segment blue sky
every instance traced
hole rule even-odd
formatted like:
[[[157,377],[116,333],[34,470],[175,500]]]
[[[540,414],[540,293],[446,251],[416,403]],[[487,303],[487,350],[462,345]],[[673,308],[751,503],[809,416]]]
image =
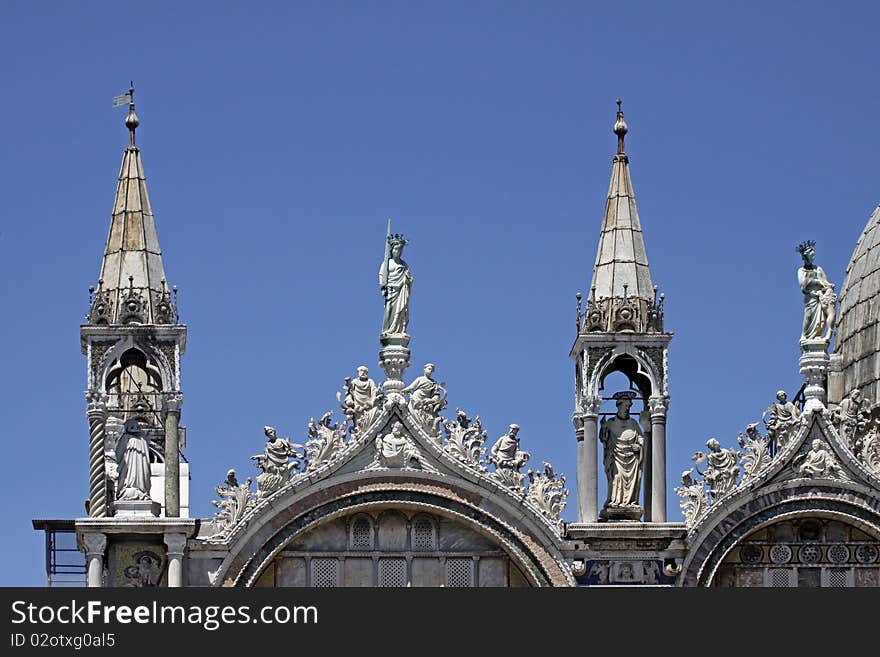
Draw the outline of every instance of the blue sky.
[[[110,100],[135,81],[141,147],[169,281],[179,287],[181,317],[190,328],[183,376],[194,516],[211,516],[213,489],[230,467],[249,475],[267,423],[300,440],[309,419],[335,407],[335,392],[362,362],[378,379],[377,352],[382,303],[376,280],[387,216],[410,241],[405,256],[413,271],[411,380],[431,360],[449,391],[449,406],[480,415],[492,441],[517,421],[524,448],[567,474],[573,490],[565,517],[574,520],[575,440],[571,423],[575,292],[588,291],[613,154],[614,99],[622,96],[630,131],[627,146],[653,277],[667,295],[666,327],[672,331],[668,441],[669,517],[681,518],[671,487],[710,435],[731,446],[745,425],[758,419],[778,388],[798,390],[797,356],[802,307],[796,279],[798,241],[816,239],[817,261],[839,287],[856,240],[880,197],[876,164],[880,143],[876,37],[880,8],[870,2],[620,3],[550,2],[39,3],[6,1],[0,7],[2,221],[0,227],[0,301],[4,310],[0,388],[7,502],[4,556],[21,567],[6,572],[0,585],[40,585],[43,580],[42,535],[31,530],[30,518],[79,517],[87,491],[87,432],[79,325],[87,308],[87,288],[97,278],[126,131]]]

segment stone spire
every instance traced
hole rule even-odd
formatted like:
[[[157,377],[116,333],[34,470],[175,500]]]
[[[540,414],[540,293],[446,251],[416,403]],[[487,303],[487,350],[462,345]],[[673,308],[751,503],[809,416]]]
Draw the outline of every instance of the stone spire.
[[[129,131],[129,145],[124,151],[111,218],[111,223],[104,253],[98,287],[94,292],[88,319],[89,324],[173,324],[177,322],[176,302],[167,286],[163,264],[139,149],[135,146],[135,132],[139,124],[133,100],[133,86],[127,95],[129,111],[124,123]]]
[[[598,249],[587,306],[587,319],[592,309],[592,321],[587,330],[613,331],[628,330],[645,332],[662,331],[662,297],[658,302],[657,291],[652,282],[645,245],[630,174],[628,157],[625,152],[625,136],[628,130],[621,107],[622,101],[617,99],[618,111],[613,130],[618,139],[617,153],[613,157],[612,174],[602,224]],[[618,312],[626,306],[625,312]]]

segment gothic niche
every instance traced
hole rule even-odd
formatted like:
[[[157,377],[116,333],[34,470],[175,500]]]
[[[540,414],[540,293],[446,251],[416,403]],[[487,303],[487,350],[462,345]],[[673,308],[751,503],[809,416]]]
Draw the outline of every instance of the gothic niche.
[[[602,464],[606,480],[606,498],[599,516],[602,521],[639,521],[644,512],[640,499],[646,472],[650,471],[650,442],[651,420],[647,402],[651,395],[652,387],[650,380],[633,357],[625,354],[613,360],[604,370],[599,383],[599,394],[602,402],[598,432],[598,437],[602,447]],[[609,395],[611,387],[616,385],[622,388],[625,383],[626,388]]]
[[[142,351],[133,348],[126,351],[111,367],[107,376],[106,389],[108,396],[108,410],[124,421],[135,417],[153,428],[160,426],[159,413],[161,406],[160,396],[162,389],[162,380],[160,368],[148,359]]]
[[[880,540],[847,523],[819,516],[778,521],[753,532],[731,549],[717,569],[711,582],[714,587],[880,587]]]

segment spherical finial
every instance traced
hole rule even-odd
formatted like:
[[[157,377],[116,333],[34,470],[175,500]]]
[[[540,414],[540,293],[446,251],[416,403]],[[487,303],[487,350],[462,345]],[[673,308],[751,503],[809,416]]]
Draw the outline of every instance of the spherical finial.
[[[618,109],[615,123],[613,127],[613,132],[618,136],[618,153],[623,155],[624,149],[624,137],[628,131],[628,126],[624,119],[624,114],[621,108],[622,104],[622,100],[618,97],[617,101]]]

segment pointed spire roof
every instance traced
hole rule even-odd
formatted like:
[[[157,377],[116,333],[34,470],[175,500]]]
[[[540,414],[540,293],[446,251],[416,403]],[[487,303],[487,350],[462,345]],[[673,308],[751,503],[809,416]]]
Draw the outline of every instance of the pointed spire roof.
[[[613,160],[611,179],[602,225],[598,251],[591,286],[595,299],[610,298],[636,297],[645,300],[653,300],[655,295],[630,173],[628,159],[624,147],[624,137],[628,130],[621,107],[622,101],[618,99],[617,119],[613,129],[618,138],[618,148]]]
[[[166,282],[163,262],[148,194],[143,166],[139,149],[135,146],[135,131],[140,123],[134,109],[132,86],[127,95],[120,97],[129,101],[129,112],[124,122],[129,131],[129,145],[124,151],[111,218],[111,224],[104,252],[99,282],[89,319],[92,324],[171,324],[177,321],[175,306]]]

